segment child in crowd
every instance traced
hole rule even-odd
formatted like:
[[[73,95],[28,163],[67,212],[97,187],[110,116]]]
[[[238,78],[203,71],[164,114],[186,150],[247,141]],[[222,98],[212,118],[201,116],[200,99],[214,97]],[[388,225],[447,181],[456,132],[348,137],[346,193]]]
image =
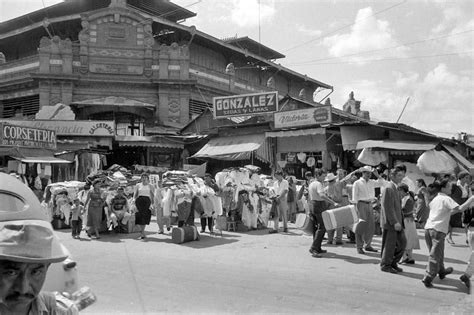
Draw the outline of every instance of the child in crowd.
[[[73,238],[78,239],[80,238],[80,233],[82,229],[82,215],[84,212],[84,208],[81,204],[80,199],[76,198],[73,203],[72,207],[71,208],[71,218],[72,236]]]

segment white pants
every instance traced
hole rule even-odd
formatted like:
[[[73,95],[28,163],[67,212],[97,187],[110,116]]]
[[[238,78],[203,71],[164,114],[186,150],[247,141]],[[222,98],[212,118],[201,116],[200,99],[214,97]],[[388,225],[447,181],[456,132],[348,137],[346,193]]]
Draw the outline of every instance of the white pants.
[[[121,219],[121,223],[125,225],[126,224],[127,224],[131,216],[131,214],[130,213],[123,210],[119,211],[116,211],[117,215],[116,214],[112,212],[110,215],[110,218],[114,227],[117,227],[118,225],[118,220]]]

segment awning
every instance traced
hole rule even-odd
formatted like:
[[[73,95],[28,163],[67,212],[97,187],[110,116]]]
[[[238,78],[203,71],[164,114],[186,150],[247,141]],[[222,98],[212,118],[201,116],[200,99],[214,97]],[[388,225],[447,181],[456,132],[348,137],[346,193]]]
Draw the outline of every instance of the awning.
[[[269,138],[270,137],[296,137],[310,135],[314,135],[325,134],[326,130],[323,128],[313,128],[311,129],[303,129],[291,130],[277,131],[267,132],[265,133],[265,137]]]
[[[61,159],[55,157],[45,156],[38,156],[36,157],[12,157],[15,159],[20,161],[24,163],[32,163],[51,164],[63,164],[72,163],[72,161]]]
[[[251,135],[241,135],[230,137],[220,137],[211,139],[202,149],[192,156],[194,158],[209,158],[225,160],[244,160],[250,158],[250,153],[259,149],[265,141],[265,134],[253,134]]]
[[[148,147],[161,148],[180,149],[184,148],[183,142],[178,139],[172,139],[163,137],[153,136],[116,136],[115,139],[118,143],[120,147]]]
[[[433,149],[437,146],[435,143],[418,142],[408,141],[381,140],[365,140],[357,142],[356,150],[361,150],[365,148],[374,148],[390,150],[395,150],[416,151],[425,151]]]
[[[446,145],[442,145],[442,146],[449,154],[453,156],[456,161],[472,175],[474,175],[474,164],[472,163],[468,160],[452,147]]]

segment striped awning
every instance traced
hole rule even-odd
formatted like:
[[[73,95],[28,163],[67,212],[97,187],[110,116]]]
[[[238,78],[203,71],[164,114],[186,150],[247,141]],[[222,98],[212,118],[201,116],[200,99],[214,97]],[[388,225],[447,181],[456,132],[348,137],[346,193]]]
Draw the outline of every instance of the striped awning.
[[[184,143],[178,139],[172,139],[164,137],[156,136],[116,136],[115,139],[117,143],[118,143],[120,147],[148,147],[159,148],[180,149],[184,149]]]
[[[211,139],[202,149],[192,156],[194,158],[209,158],[221,160],[246,160],[251,158],[251,153],[255,152],[257,158],[258,158],[265,162],[271,162],[270,151],[267,147],[267,143],[265,140],[265,135],[263,134],[239,135],[228,137],[220,137]]]

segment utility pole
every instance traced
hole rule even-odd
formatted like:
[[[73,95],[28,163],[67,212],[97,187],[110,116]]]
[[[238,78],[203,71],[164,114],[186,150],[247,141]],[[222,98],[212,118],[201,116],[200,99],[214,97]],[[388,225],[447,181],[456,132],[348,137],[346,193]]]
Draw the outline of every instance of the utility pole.
[[[396,122],[396,123],[400,123],[399,122],[403,114],[410,99],[410,97],[408,97],[404,106]]]

